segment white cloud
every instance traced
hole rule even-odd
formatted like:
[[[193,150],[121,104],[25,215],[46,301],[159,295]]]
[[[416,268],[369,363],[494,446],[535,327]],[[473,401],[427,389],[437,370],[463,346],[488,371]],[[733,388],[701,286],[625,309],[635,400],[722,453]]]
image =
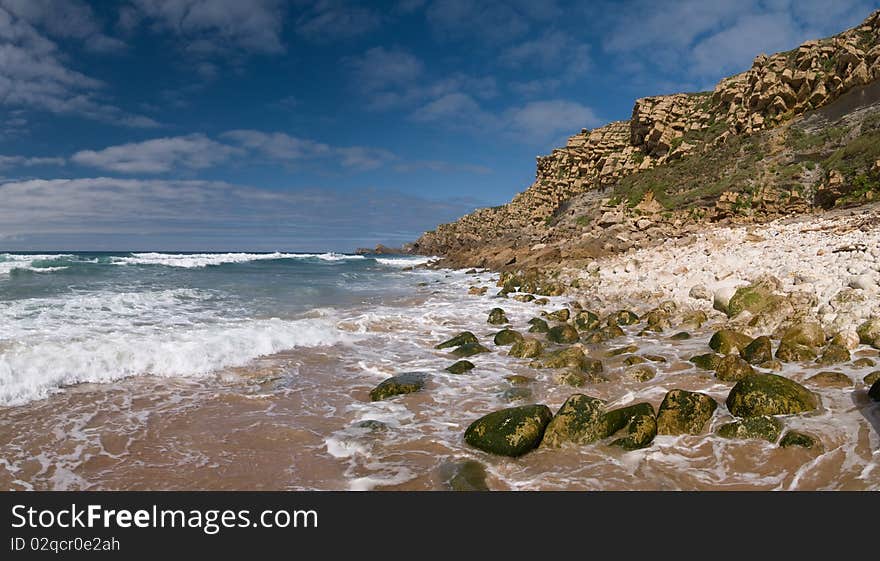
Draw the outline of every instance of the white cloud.
[[[103,87],[102,82],[65,66],[66,57],[60,52],[55,43],[42,34],[31,24],[0,5],[0,104],[15,107],[28,107],[63,114],[74,114],[96,120],[132,127],[153,127],[159,124],[145,116],[133,114],[99,100],[97,94]]]
[[[585,127],[591,128],[601,124],[593,110],[579,103],[565,100],[543,100],[530,103],[507,111],[505,121],[511,130],[538,140],[545,139],[559,133],[575,131]]]
[[[394,166],[394,170],[401,173],[406,173],[427,170],[432,172],[445,173],[466,173],[484,175],[492,173],[491,168],[481,165],[457,163],[439,160],[419,160],[415,161],[401,163]]]
[[[135,142],[109,147],[99,151],[87,150],[79,151],[72,156],[71,160],[77,164],[120,173],[164,173],[180,169],[196,170],[211,167],[225,161],[238,151],[235,148],[216,142],[199,133],[186,136],[159,138],[141,142]]]
[[[558,30],[548,30],[539,37],[510,46],[503,51],[500,56],[501,63],[514,68],[522,68],[559,69],[565,78],[573,78],[584,74],[591,65],[589,45],[576,40],[566,33]]]
[[[122,51],[127,47],[121,40],[105,35],[101,29],[101,25],[90,6],[81,0],[0,0],[0,6],[10,13],[32,25],[42,28],[49,35],[60,38],[71,38],[81,40],[85,48],[91,51],[102,53],[110,53]]]
[[[289,164],[320,160],[331,163],[337,162],[343,167],[359,171],[364,171],[378,168],[397,158],[393,153],[385,149],[360,146],[338,147],[277,132],[270,133],[254,130],[236,130],[224,133],[222,137],[273,160]]]
[[[422,61],[410,53],[398,48],[392,48],[388,49],[380,46],[368,50],[363,55],[346,59],[344,63],[351,67],[352,73],[358,84],[366,90],[373,92],[396,87],[409,86],[422,75],[424,68]]]
[[[312,2],[307,2],[308,6],[298,17],[296,23],[296,30],[299,35],[315,42],[324,43],[356,37],[370,32],[378,28],[382,21],[382,17],[375,11],[367,7],[354,5],[343,0],[319,0]]]
[[[285,9],[284,3],[279,0],[253,0],[246,2],[239,0],[132,0],[131,7],[120,12],[120,25],[130,29],[145,20],[155,28],[173,33],[185,41],[194,43],[196,51],[200,48],[212,52],[225,52],[231,48],[247,52],[273,54],[284,52],[285,48],[281,39]]]
[[[50,166],[60,166],[66,163],[65,158],[55,157],[28,157],[17,155],[12,156],[6,155],[0,155],[0,169],[19,167]]]

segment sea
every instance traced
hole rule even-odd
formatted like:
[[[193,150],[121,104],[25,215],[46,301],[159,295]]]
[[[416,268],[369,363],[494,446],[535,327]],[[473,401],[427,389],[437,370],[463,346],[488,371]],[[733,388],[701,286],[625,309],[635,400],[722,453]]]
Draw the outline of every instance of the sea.
[[[495,306],[503,307],[515,328],[525,331],[527,319],[568,304],[566,297],[551,297],[545,307],[498,297],[495,272],[425,268],[431,257],[331,253],[272,253],[67,252],[61,253],[0,253],[0,488],[15,490],[119,489],[336,490],[445,490],[462,486],[503,490],[692,489],[877,489],[880,485],[877,452],[878,411],[837,390],[824,390],[820,413],[791,421],[788,426],[821,435],[822,450],[786,449],[761,441],[734,442],[713,435],[658,437],[650,448],[629,452],[605,445],[533,452],[519,459],[493,457],[465,445],[461,436],[471,421],[495,409],[533,402],[547,403],[555,411],[571,393],[588,393],[617,405],[649,400],[657,407],[668,389],[677,388],[705,391],[722,403],[729,387],[685,360],[704,351],[710,333],[696,333],[687,341],[670,340],[667,334],[640,336],[632,329],[611,347],[637,343],[641,352],[665,358],[654,365],[658,375],[648,383],[626,380],[621,357],[605,358],[610,346],[587,349],[605,362],[608,382],[577,389],[560,383],[556,372],[508,356],[505,348],[494,345],[486,314]],[[472,358],[476,369],[456,376],[443,370],[457,359],[434,345],[464,330],[472,330],[491,351]],[[426,372],[429,381],[424,391],[372,403],[368,392],[385,378],[406,372]],[[512,373],[526,376],[532,383],[516,387],[507,379]],[[730,420],[720,407],[711,428]]]

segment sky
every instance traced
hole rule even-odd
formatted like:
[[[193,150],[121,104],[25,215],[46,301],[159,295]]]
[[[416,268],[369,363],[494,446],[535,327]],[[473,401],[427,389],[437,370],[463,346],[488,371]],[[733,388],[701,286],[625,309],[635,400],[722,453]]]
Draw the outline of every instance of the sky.
[[[0,250],[347,251],[380,243],[396,246],[478,207],[503,204],[534,181],[536,157],[564,144],[569,135],[630,116],[634,99],[650,95],[711,89],[720,78],[748,69],[756,54],[789,50],[804,41],[837,33],[862,21],[880,2],[867,0],[617,1],[567,2],[558,1],[404,0],[381,2],[278,0],[0,0]]]

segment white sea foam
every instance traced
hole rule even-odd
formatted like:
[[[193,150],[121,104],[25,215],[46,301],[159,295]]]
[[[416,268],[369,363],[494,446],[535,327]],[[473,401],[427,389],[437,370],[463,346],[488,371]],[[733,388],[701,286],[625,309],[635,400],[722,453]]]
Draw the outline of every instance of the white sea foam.
[[[364,256],[334,253],[308,254],[286,253],[277,252],[271,253],[207,253],[193,254],[159,253],[152,252],[148,253],[134,253],[129,256],[113,258],[113,263],[127,265],[158,265],[183,268],[199,268],[234,263],[242,263],[254,261],[292,259],[316,259],[324,261],[335,261],[364,259]]]
[[[68,267],[55,266],[41,267],[34,264],[43,261],[56,261],[72,257],[71,255],[62,255],[58,254],[50,255],[43,255],[39,254],[31,255],[25,255],[4,253],[6,254],[0,254],[0,276],[5,276],[16,270],[25,270],[35,272],[41,272],[45,273],[58,271],[66,269]]]
[[[396,258],[375,258],[376,262],[383,265],[403,268],[426,264],[439,258],[435,257],[398,257]]]

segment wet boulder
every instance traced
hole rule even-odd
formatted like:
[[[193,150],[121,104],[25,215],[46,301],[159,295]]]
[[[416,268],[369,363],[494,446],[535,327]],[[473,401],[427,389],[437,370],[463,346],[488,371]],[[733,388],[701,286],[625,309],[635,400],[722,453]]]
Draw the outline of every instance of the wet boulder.
[[[701,434],[707,422],[711,419],[717,407],[717,402],[711,397],[706,394],[677,389],[668,392],[664,398],[658,410],[657,427],[658,434],[671,435],[690,434],[694,435]]]
[[[827,371],[820,372],[808,378],[806,381],[810,385],[823,388],[834,388],[838,389],[849,388],[853,386],[852,380],[845,374],[841,372]]]
[[[820,325],[815,322],[804,322],[791,327],[786,331],[781,339],[781,343],[786,343],[802,345],[814,348],[824,346],[826,338],[825,334]]]
[[[749,363],[736,355],[729,355],[724,357],[720,360],[716,369],[715,375],[720,381],[735,382],[755,373],[755,371]]]
[[[726,312],[729,318],[735,317],[744,311],[748,311],[754,315],[756,315],[771,305],[774,298],[773,294],[763,286],[759,285],[751,285],[738,288],[727,303]]]
[[[656,376],[656,372],[654,368],[648,364],[635,364],[637,365],[631,366],[624,371],[624,375],[628,378],[640,382],[645,382],[651,380]]]
[[[587,383],[588,377],[576,369],[569,369],[554,376],[554,381],[559,385],[564,385],[574,387],[582,387]]]
[[[657,423],[653,414],[641,414],[631,417],[626,427],[626,436],[617,439],[611,442],[611,446],[618,446],[626,450],[634,450],[643,448],[649,446],[653,441],[657,433]]]
[[[522,386],[517,386],[506,389],[499,395],[504,401],[511,402],[525,401],[526,402],[531,401],[533,397],[533,392],[530,388]]]
[[[459,358],[467,358],[482,353],[488,353],[490,350],[478,343],[466,343],[451,351],[451,354]]]
[[[458,347],[465,344],[472,343],[477,343],[479,342],[476,336],[472,332],[464,331],[448,340],[441,343],[435,346],[436,349],[443,349],[453,347]]]
[[[776,442],[780,435],[783,427],[782,423],[777,419],[771,416],[763,415],[764,416],[751,417],[722,425],[717,431],[717,435],[724,438],[739,439],[761,439],[771,442]]]
[[[819,440],[815,437],[811,435],[797,431],[790,430],[784,434],[778,445],[783,448],[792,447],[799,447],[808,449],[821,447]]]
[[[496,346],[506,346],[511,345],[517,341],[524,339],[521,333],[511,329],[503,329],[495,334],[493,341]]]
[[[597,441],[609,436],[602,420],[605,410],[605,401],[582,394],[574,394],[567,399],[547,426],[542,443],[543,446],[558,447],[566,443],[577,444],[585,444]]]
[[[541,442],[548,424],[554,416],[546,405],[525,405],[493,412],[473,422],[465,431],[464,438],[466,443],[488,453],[505,456],[518,457],[537,447]]]
[[[505,311],[501,308],[494,308],[490,311],[487,322],[494,325],[499,325],[509,323]]]
[[[475,366],[472,362],[465,360],[459,360],[445,369],[448,372],[452,374],[462,374],[471,370],[475,368]]]
[[[773,359],[772,345],[769,337],[765,336],[759,336],[741,350],[740,354],[744,360],[751,364],[759,365]]]
[[[552,342],[563,344],[569,344],[577,342],[580,336],[577,330],[572,326],[568,324],[563,324],[550,328],[547,334],[547,338]]]
[[[851,360],[851,356],[849,350],[842,346],[834,344],[831,344],[826,348],[821,357],[817,359],[817,364],[826,365],[837,364]]]
[[[624,326],[637,324],[639,321],[639,316],[633,312],[628,310],[620,310],[606,317],[606,325],[622,325]]]
[[[599,328],[600,324],[599,318],[595,313],[588,311],[579,311],[574,317],[574,324],[577,329],[581,331],[591,331]]]
[[[722,329],[713,334],[709,342],[710,348],[720,354],[729,354],[735,352],[740,352],[752,342],[752,338],[746,335],[733,330],[726,329]]]
[[[528,332],[533,333],[547,333],[549,330],[549,326],[545,320],[538,318],[533,318],[527,323],[531,326],[528,330]]]
[[[773,374],[763,374],[759,373],[748,376],[736,383],[729,393],[726,402],[729,411],[734,415],[740,417],[756,417],[764,415],[776,415],[797,414],[813,410],[818,407],[818,398],[805,387],[787,378]]]
[[[392,377],[385,380],[375,387],[370,393],[371,401],[378,401],[390,398],[396,396],[416,392],[423,389],[429,376],[426,372],[408,372]]]
[[[708,354],[697,355],[690,358],[689,361],[698,367],[705,370],[715,370],[723,357],[721,355],[714,353],[706,353]]]
[[[857,329],[857,333],[862,344],[874,346],[876,348],[880,348],[880,318],[872,318],[862,323]]]
[[[875,401],[880,401],[880,380],[878,380],[873,383],[868,392],[869,397]]]
[[[514,343],[509,351],[509,355],[518,358],[538,358],[543,352],[543,346],[539,340],[529,337],[524,337],[524,338]]]
[[[565,308],[552,312],[543,314],[549,319],[555,321],[562,322],[566,322],[570,317],[570,311]]]
[[[871,386],[880,379],[880,370],[869,373],[863,379],[863,381],[866,385]]]

